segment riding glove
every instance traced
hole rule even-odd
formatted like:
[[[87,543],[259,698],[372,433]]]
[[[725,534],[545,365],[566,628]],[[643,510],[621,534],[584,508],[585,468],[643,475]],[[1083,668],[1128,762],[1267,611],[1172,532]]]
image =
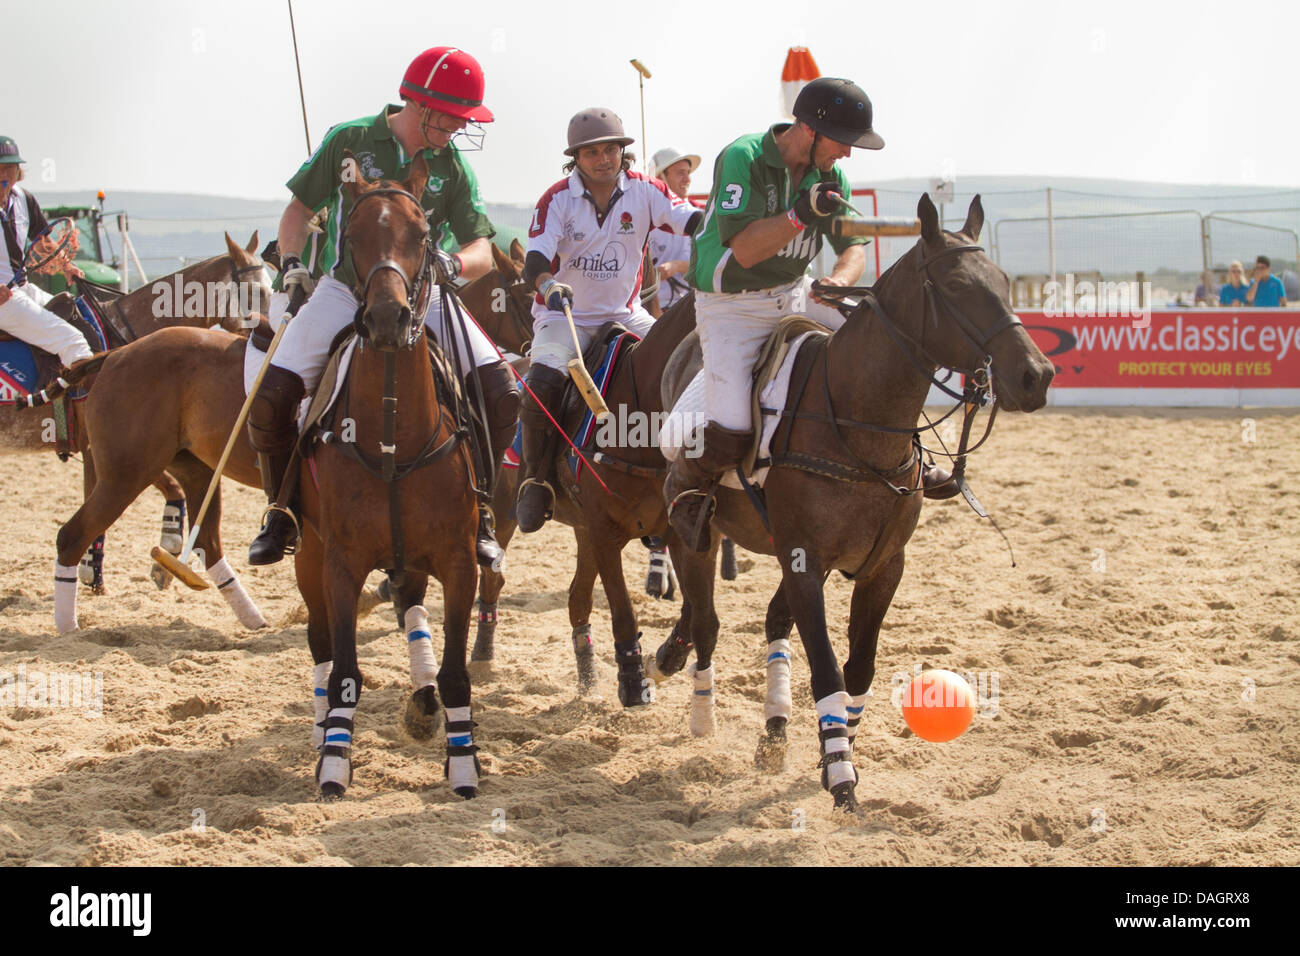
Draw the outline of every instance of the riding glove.
[[[543,284],[539,291],[550,310],[563,313],[566,303],[571,311],[574,301],[574,290],[566,284],[560,282],[553,277]]]
[[[797,196],[793,209],[795,215],[805,227],[812,224],[818,219],[831,215],[840,209],[844,202],[837,183],[822,181],[800,191]]]
[[[285,292],[292,294],[294,288],[300,288],[304,297],[310,296],[314,288],[315,283],[310,274],[297,256],[287,256],[282,260],[283,274],[282,286]]]
[[[461,274],[463,270],[463,263],[459,256],[451,254],[441,249],[435,249],[433,256],[433,261],[435,272],[435,281],[439,284],[452,284]]]

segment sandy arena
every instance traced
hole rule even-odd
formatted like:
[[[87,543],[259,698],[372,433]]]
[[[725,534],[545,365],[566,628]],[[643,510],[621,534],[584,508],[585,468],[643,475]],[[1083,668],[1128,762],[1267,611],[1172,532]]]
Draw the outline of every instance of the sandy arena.
[[[974,489],[1013,543],[1017,568],[996,531],[959,502],[928,502],[908,552],[909,566],[882,633],[874,689],[855,748],[860,816],[833,815],[818,782],[816,732],[806,664],[796,638],[788,768],[772,777],[754,769],[765,685],[763,612],[779,577],[774,560],[741,552],[739,581],[719,583],[718,734],[694,740],[685,725],[690,683],[683,674],[660,686],[654,706],[626,713],[616,700],[607,607],[598,588],[594,626],[601,680],[598,698],[577,698],[565,600],[575,545],[567,527],[516,539],[510,551],[494,665],[474,678],[476,737],[486,774],[477,801],[461,801],[443,780],[444,736],[419,744],[400,729],[408,683],[407,647],[387,606],[361,618],[358,638],[366,689],[358,706],[354,783],[342,803],[317,803],[306,623],[289,564],[248,570],[244,555],[261,513],[261,491],[224,483],[224,527],[229,559],[272,627],[246,632],[215,591],[157,590],[147,577],[163,501],[149,489],[108,534],[106,598],[80,591],[80,632],[56,637],[51,606],[54,536],[81,501],[81,467],[48,454],[3,452],[6,495],[0,507],[0,695],[5,675],[102,672],[102,716],[0,696],[0,862],[7,864],[975,864],[1300,865],[1300,553],[1300,414],[1258,411],[1050,411],[1003,417],[970,468]],[[890,701],[892,677],[920,664],[974,674],[998,689],[966,736],[946,745],[915,739]],[[634,543],[623,560],[650,654],[666,636],[680,607],[644,596],[645,550]],[[843,661],[850,586],[836,575],[825,589],[837,652]],[[440,591],[430,588],[430,619],[440,620]]]

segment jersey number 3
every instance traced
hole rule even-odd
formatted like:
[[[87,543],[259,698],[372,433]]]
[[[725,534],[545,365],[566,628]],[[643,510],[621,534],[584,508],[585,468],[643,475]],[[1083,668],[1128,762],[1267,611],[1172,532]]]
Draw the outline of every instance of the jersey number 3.
[[[743,187],[738,184],[730,184],[724,187],[725,191],[728,194],[728,198],[720,203],[720,208],[727,210],[735,210],[740,208],[743,192]]]

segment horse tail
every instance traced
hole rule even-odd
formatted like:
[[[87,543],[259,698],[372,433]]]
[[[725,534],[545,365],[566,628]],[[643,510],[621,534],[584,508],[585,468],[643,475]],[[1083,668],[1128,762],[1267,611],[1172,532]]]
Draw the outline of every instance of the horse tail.
[[[99,372],[109,354],[107,351],[98,354],[89,359],[76,363],[73,367],[61,369],[53,384],[29,396],[19,402],[29,408],[36,408],[50,403],[62,397],[73,388],[79,385],[86,379]]]

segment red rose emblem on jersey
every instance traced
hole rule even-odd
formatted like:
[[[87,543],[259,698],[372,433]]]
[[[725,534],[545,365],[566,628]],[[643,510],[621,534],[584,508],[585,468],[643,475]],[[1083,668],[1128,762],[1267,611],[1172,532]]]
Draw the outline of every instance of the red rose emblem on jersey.
[[[620,220],[620,232],[632,232],[634,228],[633,218],[631,212],[622,212]]]

